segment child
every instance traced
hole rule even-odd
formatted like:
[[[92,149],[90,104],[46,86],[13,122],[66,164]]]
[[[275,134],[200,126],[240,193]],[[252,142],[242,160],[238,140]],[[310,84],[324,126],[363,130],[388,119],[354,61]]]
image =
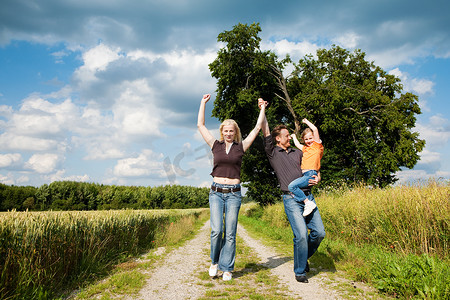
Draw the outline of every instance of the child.
[[[317,175],[320,169],[320,161],[323,155],[324,148],[320,139],[317,127],[305,118],[301,121],[309,126],[302,133],[301,137],[305,144],[305,145],[300,144],[295,134],[290,135],[294,141],[295,146],[303,152],[302,164],[301,165],[303,176],[292,181],[288,187],[290,192],[300,201],[304,201],[305,205],[303,215],[305,217],[311,213],[316,208],[316,204],[308,199],[305,194],[301,189],[309,186],[309,179],[313,179],[313,175]]]

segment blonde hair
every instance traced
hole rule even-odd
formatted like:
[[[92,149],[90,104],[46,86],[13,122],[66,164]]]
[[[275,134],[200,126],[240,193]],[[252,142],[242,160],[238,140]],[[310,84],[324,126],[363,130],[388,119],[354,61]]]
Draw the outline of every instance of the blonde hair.
[[[222,131],[224,126],[231,125],[233,125],[235,129],[235,133],[234,140],[235,141],[239,143],[241,142],[242,138],[239,126],[238,125],[233,119],[225,119],[220,126],[219,130],[220,132],[220,140],[222,141],[224,140]]]
[[[309,133],[311,133],[314,137],[314,135],[313,131],[309,128],[307,128],[302,132],[301,137],[301,138],[304,142],[304,136]]]

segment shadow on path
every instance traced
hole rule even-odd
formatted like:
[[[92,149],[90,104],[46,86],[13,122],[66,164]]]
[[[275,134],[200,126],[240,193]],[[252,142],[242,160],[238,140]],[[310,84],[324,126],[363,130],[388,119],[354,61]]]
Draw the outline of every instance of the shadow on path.
[[[290,257],[270,256],[272,257],[268,257],[266,262],[257,264],[255,263],[248,263],[245,265],[243,269],[233,272],[233,276],[234,278],[238,278],[247,274],[254,273],[256,273],[262,270],[271,269],[276,268],[294,259]]]

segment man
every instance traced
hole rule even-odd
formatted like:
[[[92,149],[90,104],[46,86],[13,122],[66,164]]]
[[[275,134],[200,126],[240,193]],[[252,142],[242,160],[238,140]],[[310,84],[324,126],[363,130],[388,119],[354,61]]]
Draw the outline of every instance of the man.
[[[312,256],[318,248],[325,235],[325,231],[318,208],[306,217],[303,217],[304,201],[297,202],[288,189],[289,183],[302,176],[301,165],[301,161],[303,153],[298,149],[292,148],[290,144],[291,137],[287,128],[283,125],[276,126],[271,134],[266,117],[263,123],[262,130],[264,137],[264,144],[266,153],[269,159],[270,163],[276,174],[283,194],[283,200],[284,208],[294,234],[294,271],[297,282],[307,283],[308,281],[306,274],[309,271],[308,258]],[[310,201],[315,201],[310,188],[303,190]],[[310,180],[311,185],[317,184],[320,179],[316,175],[314,180]],[[265,100],[259,99],[259,105],[263,104]],[[310,232],[308,235],[308,228]]]

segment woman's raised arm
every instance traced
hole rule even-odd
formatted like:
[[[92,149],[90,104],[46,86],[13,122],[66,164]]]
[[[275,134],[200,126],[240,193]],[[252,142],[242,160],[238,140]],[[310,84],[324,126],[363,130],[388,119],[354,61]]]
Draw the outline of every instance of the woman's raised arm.
[[[202,99],[201,102],[198,114],[198,119],[197,126],[200,133],[207,144],[212,148],[213,145],[215,140],[213,136],[207,128],[206,129],[205,122],[205,108],[206,104],[210,99],[210,94],[205,94]]]

